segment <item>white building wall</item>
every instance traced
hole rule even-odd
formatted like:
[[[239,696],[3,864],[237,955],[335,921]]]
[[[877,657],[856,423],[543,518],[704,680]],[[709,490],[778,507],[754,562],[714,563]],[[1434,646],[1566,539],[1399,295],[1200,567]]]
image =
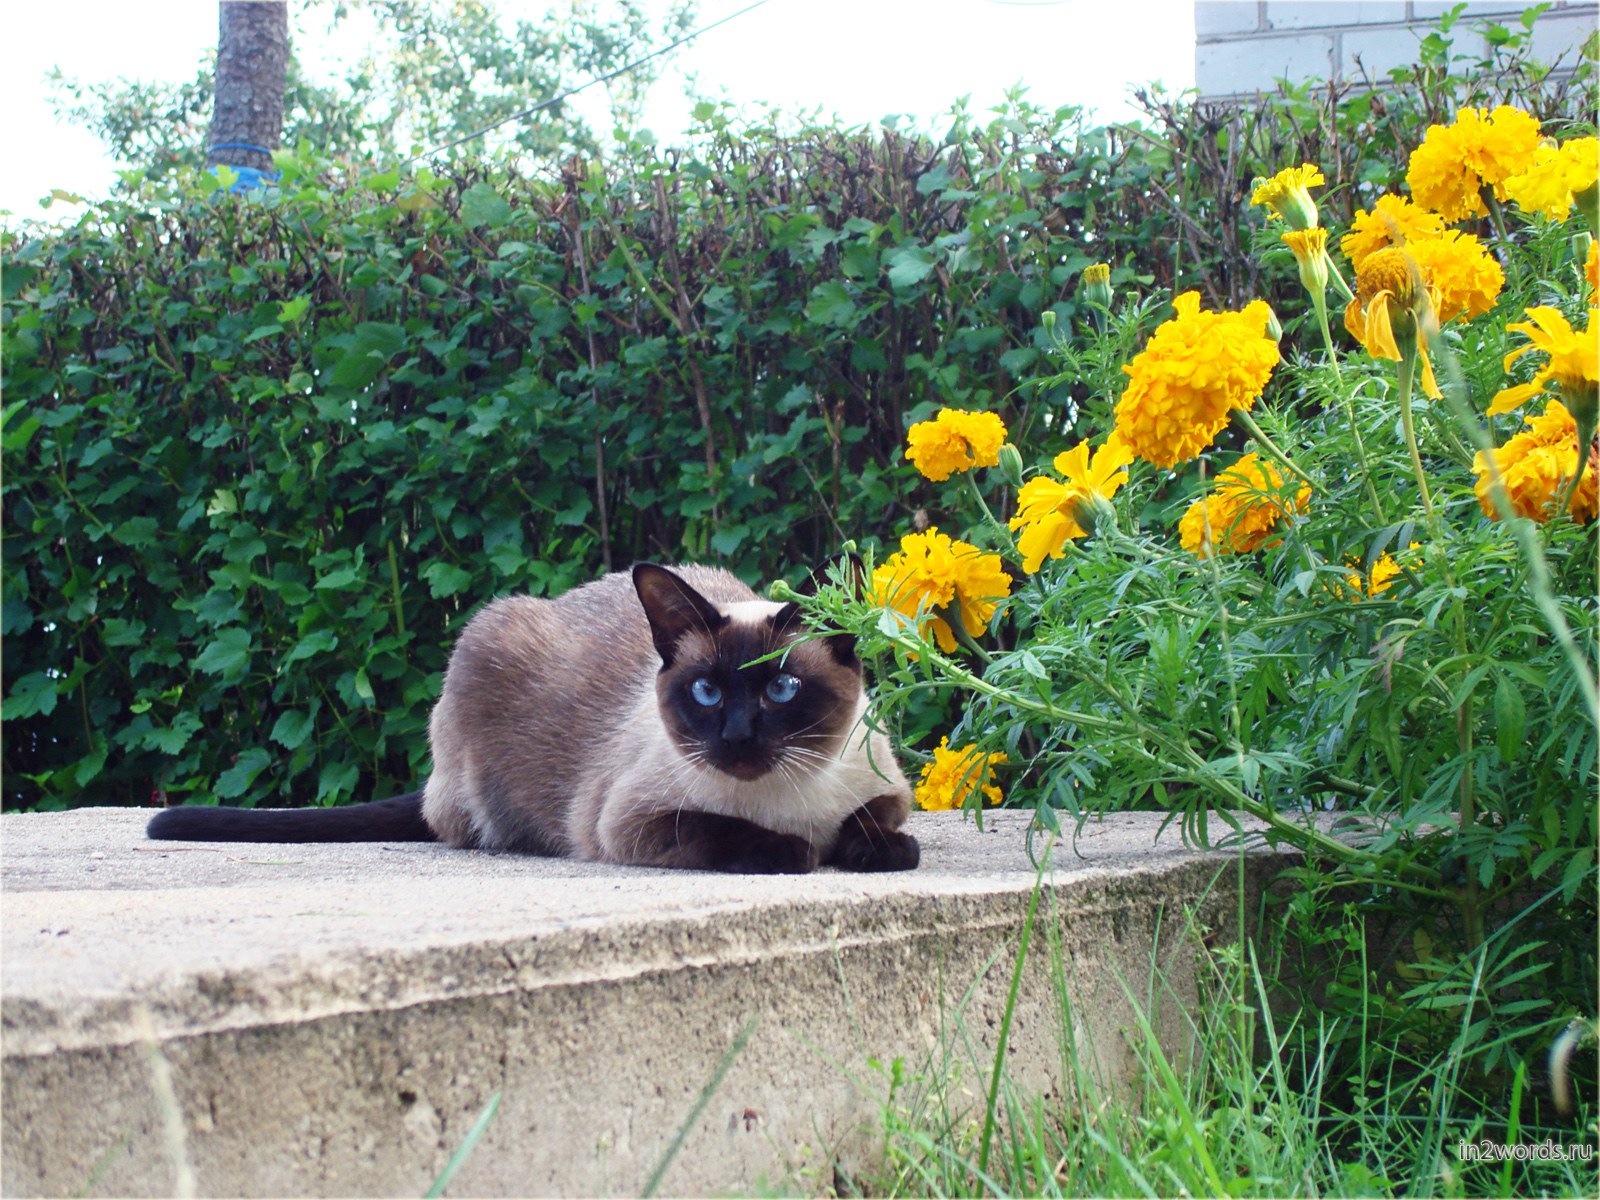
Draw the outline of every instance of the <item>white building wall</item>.
[[[1379,83],[1389,70],[1415,63],[1417,43],[1437,28],[1439,18],[1456,6],[1439,0],[1195,0],[1196,84],[1202,99],[1226,99],[1273,91],[1280,77],[1297,84],[1307,79],[1361,80],[1363,74]],[[1548,63],[1561,59],[1558,69],[1572,70],[1578,60],[1578,46],[1598,28],[1600,5],[1596,0],[1557,0],[1535,23],[1532,42],[1533,58]],[[1456,53],[1488,50],[1476,27],[1485,20],[1521,32],[1520,17],[1529,5],[1506,0],[1479,0],[1469,3],[1451,31]]]

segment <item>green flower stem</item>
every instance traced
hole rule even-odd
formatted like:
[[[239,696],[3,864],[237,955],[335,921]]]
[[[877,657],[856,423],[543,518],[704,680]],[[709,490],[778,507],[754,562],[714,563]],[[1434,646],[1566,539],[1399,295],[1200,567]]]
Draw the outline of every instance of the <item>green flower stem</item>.
[[[1511,241],[1505,221],[1504,211],[1491,185],[1485,184],[1480,189],[1479,194],[1487,209],[1489,217],[1498,238],[1502,244],[1510,245]]]
[[[1352,394],[1340,385],[1340,396],[1349,422],[1362,471],[1365,491],[1378,525],[1386,525],[1386,517],[1373,480],[1373,473],[1359,428],[1354,406]]]
[[[1313,482],[1268,436],[1243,408],[1234,408],[1233,413],[1240,423],[1273,460],[1306,485],[1314,486]]]
[[[1585,471],[1596,430],[1596,422],[1591,419],[1587,421],[1578,420],[1577,436],[1578,440],[1577,463],[1573,474],[1563,489],[1556,509],[1558,516],[1562,514],[1570,514],[1570,502]]]
[[[1355,298],[1353,291],[1329,256],[1324,251],[1324,256],[1328,273],[1329,279],[1336,287],[1347,304]]]
[[[1338,356],[1332,336],[1328,318],[1325,292],[1319,292],[1313,289],[1311,294],[1326,352],[1326,359],[1333,369],[1336,380],[1343,381]]]
[[[1401,357],[1398,373],[1399,404],[1403,428],[1415,479],[1418,485],[1421,502],[1431,531],[1437,539],[1440,535],[1437,516],[1433,506],[1418,446],[1411,403],[1411,396],[1418,359],[1420,352],[1415,334],[1407,341],[1401,339],[1397,333],[1397,341],[1401,342]]]
[[[1345,409],[1352,433],[1367,497],[1379,525],[1385,524],[1383,509],[1373,481],[1373,474],[1355,414],[1353,400],[1344,387],[1339,362],[1328,319],[1325,293],[1313,291],[1312,297],[1326,351],[1326,359],[1332,367],[1340,399]],[[1343,284],[1330,259],[1327,263],[1330,279],[1338,279],[1343,288]]]
[[[1459,831],[1462,837],[1466,837],[1476,824],[1476,812],[1472,748],[1474,717],[1473,696],[1469,693],[1457,709],[1458,745],[1461,763]],[[1458,890],[1456,902],[1465,926],[1465,944],[1468,952],[1475,952],[1482,946],[1486,935],[1485,915],[1481,887],[1475,873]]]
[[[1272,807],[1250,796],[1232,781],[1220,775],[1184,740],[1139,720],[1136,708],[1108,680],[1088,672],[1079,673],[1129,715],[1125,720],[1062,708],[1037,696],[1004,689],[974,674],[926,643],[904,635],[883,635],[901,650],[927,659],[947,680],[956,685],[1053,722],[1128,736],[1164,751],[1176,779],[1216,790],[1230,806],[1267,824],[1269,834],[1304,849],[1316,849],[1348,867],[1378,868],[1380,859],[1369,852],[1347,844],[1316,829],[1290,821]],[[1386,877],[1385,884],[1439,898],[1449,897],[1438,889]],[[1413,866],[1412,872],[1428,879],[1437,875],[1429,869]]]
[[[981,511],[985,520],[991,531],[998,535],[998,545],[1009,548],[1014,547],[1014,540],[1009,530],[994,516],[978,486],[973,469],[962,473],[970,491]]]

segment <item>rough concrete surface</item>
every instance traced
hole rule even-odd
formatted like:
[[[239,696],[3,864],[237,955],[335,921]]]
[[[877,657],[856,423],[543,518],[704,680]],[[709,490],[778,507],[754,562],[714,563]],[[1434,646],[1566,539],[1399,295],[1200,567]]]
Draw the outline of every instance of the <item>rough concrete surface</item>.
[[[913,815],[923,866],[908,874],[748,877],[617,867],[410,844],[280,845],[147,842],[145,811],[96,809],[0,817],[4,1090],[0,1185],[6,1195],[171,1195],[180,1163],[192,1167],[200,1196],[422,1195],[495,1091],[503,1102],[449,1195],[636,1195],[744,1028],[755,1026],[661,1180],[663,1195],[828,1190],[881,1161],[885,1074],[869,1064],[904,1059],[908,1075],[960,1072],[968,1095],[983,1091],[1037,874],[1027,852],[1026,814],[990,813],[981,832],[959,813]],[[1105,1089],[1126,1092],[1136,1074],[1134,1002],[1149,1012],[1170,1053],[1184,1053],[1186,1009],[1196,1004],[1196,931],[1228,939],[1284,859],[1261,849],[1247,855],[1242,910],[1236,853],[1189,851],[1156,814],[1112,814],[1052,853],[1006,1050],[1010,1077],[1037,1094],[1065,1098],[1080,1065]],[[177,1104],[158,1102],[163,1062]]]

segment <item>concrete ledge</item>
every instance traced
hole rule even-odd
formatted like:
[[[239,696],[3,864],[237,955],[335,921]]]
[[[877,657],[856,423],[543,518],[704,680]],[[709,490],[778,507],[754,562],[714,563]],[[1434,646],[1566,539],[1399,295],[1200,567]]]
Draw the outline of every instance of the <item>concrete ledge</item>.
[[[878,1148],[876,1115],[887,1086],[867,1061],[939,1062],[953,1045],[980,1065],[992,1051],[1036,874],[1025,850],[1024,814],[991,813],[981,833],[959,814],[915,814],[924,865],[906,875],[716,876],[462,852],[435,845],[209,845],[144,841],[145,811],[105,809],[0,817],[0,895],[3,899],[4,1193],[34,1195],[92,1194],[170,1194],[174,1177],[146,1048],[153,1043],[168,1063],[200,1195],[421,1195],[495,1090],[504,1094],[498,1115],[451,1189],[458,1195],[636,1195],[741,1028],[759,1022],[661,1184],[667,1195],[773,1187],[827,1190],[836,1171],[868,1168]],[[1192,916],[1209,936],[1237,937],[1237,855],[1186,850],[1172,829],[1156,843],[1157,814],[1116,814],[1055,850],[1007,1054],[1013,1078],[1044,1095],[1062,1097],[1073,1072],[1060,1060],[1064,1022],[1108,1089],[1127,1089],[1138,1068],[1124,1032],[1134,1025],[1129,991],[1159,1012],[1158,1028],[1171,1053],[1184,1053],[1184,1005],[1197,1002]],[[1245,912],[1286,858],[1261,849],[1247,856]]]

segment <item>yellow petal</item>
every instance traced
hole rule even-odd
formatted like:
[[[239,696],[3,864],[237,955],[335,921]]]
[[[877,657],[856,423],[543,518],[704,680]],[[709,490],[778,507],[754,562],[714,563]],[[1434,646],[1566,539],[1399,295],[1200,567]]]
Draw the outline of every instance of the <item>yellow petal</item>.
[[[1421,360],[1422,374],[1421,380],[1424,394],[1431,399],[1441,399],[1442,395],[1433,372],[1426,350],[1419,350],[1419,356]],[[1398,352],[1394,357],[1399,358]]]
[[[1486,412],[1487,416],[1496,416],[1519,407],[1529,399],[1542,391],[1542,385],[1538,382],[1532,382],[1500,391],[1495,396]]]
[[[1375,357],[1383,357],[1397,361],[1401,360],[1401,353],[1393,334],[1388,305],[1389,292],[1379,292],[1368,305],[1366,312],[1366,336],[1364,341],[1369,353]]]

